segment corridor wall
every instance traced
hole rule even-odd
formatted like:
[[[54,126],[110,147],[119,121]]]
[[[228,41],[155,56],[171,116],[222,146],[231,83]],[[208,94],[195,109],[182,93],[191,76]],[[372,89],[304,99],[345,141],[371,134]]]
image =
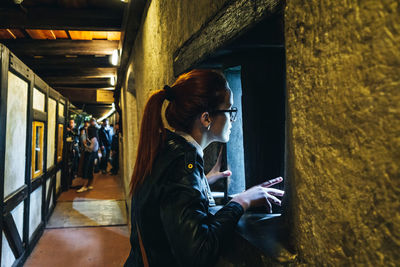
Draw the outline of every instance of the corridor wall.
[[[175,79],[174,68],[182,61],[181,51],[186,51],[188,63],[195,64],[201,59],[201,55],[210,55],[220,46],[233,43],[225,38],[245,24],[237,22],[246,17],[246,6],[255,5],[250,10],[256,12],[283,3],[286,77],[286,102],[285,195],[288,200],[284,205],[291,249],[295,254],[288,259],[294,261],[293,266],[398,266],[400,261],[400,140],[399,136],[400,130],[400,30],[399,1],[333,1],[303,0],[283,1],[264,0],[254,1],[239,0],[167,1],[154,0],[147,3],[139,29],[129,29],[128,34],[137,32],[121,92],[121,102],[123,125],[123,176],[128,193],[139,138],[138,131],[145,104],[151,93],[173,83]],[[219,27],[230,10],[234,20]],[[241,260],[251,255],[241,248],[237,254]],[[257,119],[265,119],[264,113],[257,114]],[[248,42],[244,42],[242,48],[250,47]],[[187,64],[177,69],[183,70],[191,64]],[[266,33],[259,37],[266,38],[270,36]],[[279,262],[287,257],[276,257]],[[250,22],[256,16],[248,16]],[[247,266],[263,266],[259,263]],[[196,47],[187,45],[195,43]],[[292,265],[285,262],[281,265]]]
[[[55,201],[61,192],[60,187],[63,171],[63,143],[65,139],[64,128],[65,120],[68,110],[68,101],[57,92],[51,88],[11,52],[4,45],[0,44],[0,167],[0,198],[2,199],[0,209],[1,242],[0,259],[1,266],[21,266],[34,247],[43,232],[45,225],[55,206]]]

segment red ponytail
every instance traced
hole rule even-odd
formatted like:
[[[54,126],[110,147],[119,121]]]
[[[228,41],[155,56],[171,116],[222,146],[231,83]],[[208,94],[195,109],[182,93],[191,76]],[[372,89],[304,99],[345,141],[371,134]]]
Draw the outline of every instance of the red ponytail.
[[[227,83],[225,78],[220,72],[212,70],[193,70],[178,77],[172,87],[167,87],[169,103],[166,110],[166,118],[170,126],[177,130],[183,131],[190,134],[196,117],[203,112],[215,110],[224,101],[227,91]],[[164,142],[166,134],[161,115],[162,105],[167,96],[166,89],[159,90],[152,94],[147,103],[143,114],[136,160],[131,182],[131,189],[130,193],[133,194],[151,172],[154,160]]]
[[[166,131],[163,125],[161,114],[162,105],[165,98],[165,90],[158,90],[151,95],[145,107],[142,119],[136,160],[132,177],[130,194],[133,194],[137,188],[143,181],[146,176],[150,174],[153,162],[165,138]]]

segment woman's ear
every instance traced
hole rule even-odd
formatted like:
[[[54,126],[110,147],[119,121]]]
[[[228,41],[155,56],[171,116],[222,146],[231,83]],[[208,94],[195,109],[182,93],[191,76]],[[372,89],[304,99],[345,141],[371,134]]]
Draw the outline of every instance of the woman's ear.
[[[201,114],[200,119],[201,124],[206,128],[210,128],[209,127],[211,124],[211,120],[210,116],[208,112],[205,112]]]

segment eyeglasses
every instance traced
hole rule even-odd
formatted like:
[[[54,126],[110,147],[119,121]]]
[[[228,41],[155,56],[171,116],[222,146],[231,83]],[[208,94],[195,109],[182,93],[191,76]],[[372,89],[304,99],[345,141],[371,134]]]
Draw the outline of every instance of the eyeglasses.
[[[226,110],[215,110],[210,113],[223,113],[228,112],[230,115],[230,121],[234,122],[236,119],[238,109],[235,107],[230,108],[232,109]]]

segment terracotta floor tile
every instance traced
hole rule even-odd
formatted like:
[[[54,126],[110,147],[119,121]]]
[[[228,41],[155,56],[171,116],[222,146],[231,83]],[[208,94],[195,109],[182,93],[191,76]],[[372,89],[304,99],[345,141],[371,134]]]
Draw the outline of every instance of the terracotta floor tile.
[[[69,189],[67,192],[62,193],[58,201],[76,201],[94,199],[108,199],[121,200],[125,199],[125,195],[123,191],[121,183],[121,179],[119,175],[110,175],[98,173],[94,175],[94,179],[93,184],[94,189],[81,193],[77,193],[76,190],[84,183],[84,179],[80,178],[74,179],[72,185],[74,188]]]
[[[52,215],[46,227],[47,228],[73,227],[86,226],[102,226],[123,225],[127,225],[127,213],[125,201],[107,200],[92,200],[88,201],[78,201],[58,202]]]
[[[57,205],[41,238],[24,265],[28,267],[103,267],[122,266],[129,254],[130,249],[128,221],[124,193],[122,189],[120,177],[101,174],[95,174],[93,185],[95,189],[82,193],[76,193],[77,188],[62,193],[58,200]],[[84,179],[78,178],[73,181],[73,186],[80,187]]]
[[[129,254],[130,249],[129,238],[129,230],[127,226],[118,226],[114,227],[94,227],[76,228],[54,229],[46,229],[44,233],[31,255],[25,263],[24,267],[50,267],[54,266],[59,267],[98,267],[102,266],[106,267],[118,267],[122,266]]]

